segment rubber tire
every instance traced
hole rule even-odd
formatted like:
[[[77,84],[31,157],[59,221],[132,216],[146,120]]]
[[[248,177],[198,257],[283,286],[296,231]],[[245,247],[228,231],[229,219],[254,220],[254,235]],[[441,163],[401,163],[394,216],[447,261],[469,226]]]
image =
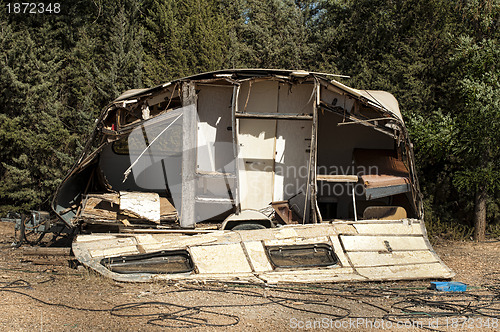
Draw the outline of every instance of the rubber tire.
[[[254,223],[242,223],[244,224],[240,224],[233,227],[232,230],[252,230],[261,229],[265,229],[267,228],[263,225]]]

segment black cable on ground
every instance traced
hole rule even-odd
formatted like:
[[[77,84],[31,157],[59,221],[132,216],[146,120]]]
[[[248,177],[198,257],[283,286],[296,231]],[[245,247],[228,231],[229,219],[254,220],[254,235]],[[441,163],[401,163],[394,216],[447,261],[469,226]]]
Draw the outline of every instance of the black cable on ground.
[[[190,292],[202,292],[209,297],[209,293],[223,293],[236,296],[241,296],[253,299],[252,303],[221,304],[190,306],[160,301],[126,303],[107,309],[81,308],[63,304],[47,302],[15,289],[29,289],[32,285],[21,279],[6,283],[0,287],[0,291],[13,293],[25,296],[45,305],[54,306],[74,310],[96,312],[108,312],[113,316],[122,318],[141,317],[147,320],[147,324],[168,328],[203,327],[227,327],[237,325],[241,320],[237,315],[219,312],[218,309],[279,305],[290,310],[303,312],[314,317],[328,317],[330,321],[346,319],[384,320],[395,324],[404,323],[414,328],[438,331],[440,327],[457,327],[461,324],[486,320],[498,323],[500,315],[500,273],[491,273],[484,276],[487,282],[484,289],[458,293],[450,292],[438,292],[416,287],[400,288],[374,287],[362,287],[361,284],[332,286],[328,285],[289,285],[270,287],[266,286],[235,284],[221,286],[213,285],[182,285],[182,289],[163,293],[170,294]],[[351,301],[356,305],[367,305],[381,311],[381,315],[367,316],[353,316],[351,308],[337,304],[340,299]],[[371,301],[384,298],[395,300],[388,308]],[[332,298],[338,299],[333,304]]]

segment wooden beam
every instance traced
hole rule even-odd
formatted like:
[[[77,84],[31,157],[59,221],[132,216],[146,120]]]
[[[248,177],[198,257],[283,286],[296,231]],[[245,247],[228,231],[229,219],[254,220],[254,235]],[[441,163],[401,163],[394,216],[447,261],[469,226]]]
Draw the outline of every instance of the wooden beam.
[[[30,255],[51,256],[70,256],[71,254],[71,248],[67,247],[27,247],[22,249],[22,254],[25,255]]]
[[[183,115],[183,132],[182,177],[182,184],[180,224],[182,228],[194,228],[195,224],[195,198],[196,188],[195,177],[197,137],[197,116],[195,84],[191,82],[185,82],[182,87]]]

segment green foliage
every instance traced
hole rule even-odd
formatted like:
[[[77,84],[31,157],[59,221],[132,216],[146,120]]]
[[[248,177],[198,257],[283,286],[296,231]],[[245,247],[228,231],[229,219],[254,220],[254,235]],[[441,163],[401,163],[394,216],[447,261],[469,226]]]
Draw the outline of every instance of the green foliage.
[[[305,65],[305,58],[309,48],[306,26],[306,18],[301,11],[301,5],[303,9],[310,8],[306,1],[298,2],[290,0],[241,0],[236,2],[236,12],[234,25],[235,33],[233,37],[235,51],[231,60],[233,67],[300,69]]]
[[[499,21],[500,7],[498,1],[392,0],[131,0],[76,0],[70,4],[62,4],[62,15],[10,15],[0,10],[0,212],[23,209],[45,209],[52,193],[80,152],[100,110],[125,90],[150,86],[192,74],[225,68],[276,68],[313,70],[351,75],[347,84],[357,88],[383,89],[392,92],[398,99],[415,146],[419,176],[426,201],[426,218],[430,229],[442,235],[447,227],[464,238],[468,236],[474,211],[474,194],[479,190],[487,191],[487,218],[493,235],[500,222],[500,136]]]
[[[229,26],[218,6],[218,2],[213,0],[185,0],[179,1],[169,0],[165,1],[151,0],[145,2],[142,9],[143,15],[142,22],[145,32],[145,76],[148,83],[157,84],[173,79],[202,72],[222,69],[228,66],[228,59],[227,51],[230,47],[229,42]]]
[[[455,184],[461,190],[469,190],[476,191],[480,187],[484,187],[491,192],[500,189],[500,145],[500,97],[500,80],[498,64],[500,60],[500,46],[497,40],[491,39],[482,40],[478,42],[469,37],[461,37],[458,42],[458,46],[452,60],[458,69],[455,75],[457,94],[460,98],[458,108],[457,116],[460,134],[454,151],[463,161],[460,169],[455,176]]]

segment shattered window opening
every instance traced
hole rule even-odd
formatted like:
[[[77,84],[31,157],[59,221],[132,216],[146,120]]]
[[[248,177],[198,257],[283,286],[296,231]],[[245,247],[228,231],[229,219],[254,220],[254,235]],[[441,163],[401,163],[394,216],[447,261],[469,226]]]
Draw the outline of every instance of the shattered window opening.
[[[266,250],[271,262],[275,267],[280,268],[314,267],[329,266],[338,264],[338,259],[331,246],[322,242],[321,244],[299,245],[275,246],[266,246]]]
[[[113,272],[122,274],[141,273],[163,274],[186,273],[193,271],[194,267],[191,257],[186,250],[175,250],[171,251],[164,251],[153,253],[135,255],[106,258],[101,260],[101,264]]]

